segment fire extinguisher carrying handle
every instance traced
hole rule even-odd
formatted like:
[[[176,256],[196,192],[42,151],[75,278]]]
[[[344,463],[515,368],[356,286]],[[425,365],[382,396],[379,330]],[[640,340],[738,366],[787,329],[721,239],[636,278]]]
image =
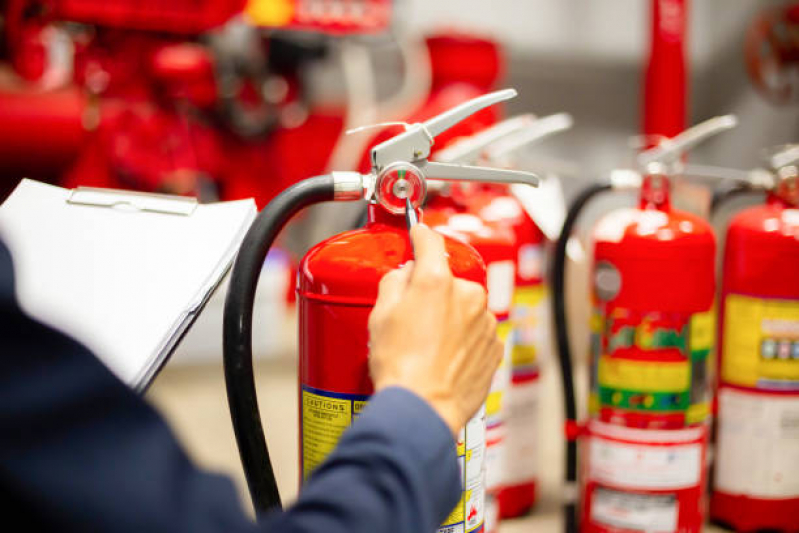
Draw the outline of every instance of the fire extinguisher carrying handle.
[[[233,427],[249,489],[257,515],[281,506],[281,500],[271,463],[260,415],[253,373],[252,339],[253,306],[259,276],[267,255],[277,235],[294,214],[310,205],[327,201],[362,199],[363,191],[360,175],[355,173],[334,173],[304,180],[287,189],[268,204],[257,216],[244,238],[233,267],[225,303],[223,326],[223,357],[227,394]]]
[[[581,191],[570,206],[559,237],[556,243],[551,274],[553,294],[552,305],[556,331],[556,342],[563,389],[564,409],[567,425],[577,421],[577,412],[571,347],[569,342],[565,295],[565,273],[568,241],[581,212],[591,199],[599,194],[614,189],[610,183],[595,183]],[[566,454],[565,485],[567,492],[564,496],[564,533],[577,533],[579,523],[577,513],[576,497],[577,471],[577,440],[569,437],[566,441]]]

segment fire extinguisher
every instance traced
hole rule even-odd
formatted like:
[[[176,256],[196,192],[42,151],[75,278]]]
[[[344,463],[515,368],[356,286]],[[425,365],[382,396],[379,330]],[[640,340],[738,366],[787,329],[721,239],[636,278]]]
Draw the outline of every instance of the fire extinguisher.
[[[468,203],[459,202],[450,196],[435,195],[426,206],[424,214],[425,222],[434,230],[469,244],[480,254],[486,265],[486,277],[489,309],[497,318],[497,333],[506,344],[505,355],[492,381],[485,407],[486,428],[485,481],[485,533],[495,533],[499,519],[498,496],[502,483],[502,474],[504,469],[506,432],[504,403],[507,399],[507,394],[510,384],[510,354],[507,342],[511,328],[510,315],[515,275],[515,236],[511,228],[485,222],[476,213],[468,211]]]
[[[489,302],[493,289],[495,300],[510,305],[494,308],[501,325],[507,325],[503,333],[510,336],[507,343],[507,369],[497,373],[492,394],[496,400],[487,410],[489,439],[487,473],[486,533],[490,533],[498,520],[523,515],[533,507],[536,497],[538,437],[538,397],[541,359],[547,359],[549,331],[547,289],[543,277],[546,236],[507,185],[476,185],[464,195],[465,184],[448,195],[436,196],[430,203],[443,225],[442,231],[449,230],[461,235],[482,254],[489,270],[501,271],[509,256],[514,264],[513,281],[488,274]],[[562,113],[540,118],[527,114],[508,119],[479,133],[456,142],[435,154],[438,161],[470,163],[507,164],[513,152],[572,126],[570,115]],[[511,275],[506,267],[504,275]]]
[[[420,124],[406,125],[406,131],[372,148],[372,171],[368,174],[344,171],[304,180],[284,191],[259,214],[244,240],[233,269],[224,315],[224,358],[227,392],[235,434],[253,502],[258,514],[281,505],[261,423],[253,377],[251,341],[253,304],[258,274],[275,236],[295,212],[310,204],[332,200],[357,200],[365,198],[369,203],[369,221],[365,228],[342,233],[313,247],[301,261],[298,275],[300,416],[300,468],[305,479],[335,446],[337,439],[356,417],[373,391],[368,372],[367,321],[382,275],[413,258],[405,223],[406,203],[418,210],[426,198],[427,179],[538,183],[531,173],[427,161],[435,137],[468,116],[488,106],[517,95],[510,89],[475,98]],[[468,532],[482,527],[483,492],[484,409],[467,424],[458,441],[458,453],[465,458],[462,500],[441,527],[454,525]],[[454,239],[445,240],[454,275],[485,284],[485,265],[474,249]]]
[[[756,172],[759,184],[744,190],[766,190],[766,203],[743,210],[731,220],[727,231],[720,299],[719,352],[719,372],[717,396],[716,457],[710,508],[711,519],[728,525],[741,532],[768,530],[787,532],[799,532],[799,356],[799,204],[799,145],[790,145],[775,151],[769,158],[769,172]],[[762,177],[771,178],[764,188]]]
[[[714,326],[713,314],[715,238],[711,226],[697,216],[670,208],[669,178],[680,173],[682,155],[697,142],[737,124],[734,116],[723,116],[703,122],[638,155],[642,179],[629,181],[628,174],[611,175],[611,182],[592,185],[579,194],[570,207],[556,249],[553,264],[553,311],[564,392],[566,420],[566,531],[574,533],[579,525],[583,532],[650,531],[699,532],[702,525]],[[593,229],[591,349],[588,423],[578,426],[565,306],[564,279],[566,244],[581,209],[598,193],[631,185],[641,189],[639,207],[616,210],[604,216]],[[581,436],[581,490],[577,486],[577,439]],[[581,492],[581,511],[577,517],[577,492]]]

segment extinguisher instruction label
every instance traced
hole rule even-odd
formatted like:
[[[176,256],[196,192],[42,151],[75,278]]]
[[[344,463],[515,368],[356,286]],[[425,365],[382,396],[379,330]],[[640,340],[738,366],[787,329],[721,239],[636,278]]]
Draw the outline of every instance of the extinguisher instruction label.
[[[507,403],[506,430],[506,455],[503,480],[506,484],[512,485],[531,482],[537,477],[539,448],[538,444],[539,426],[539,392],[540,386],[539,379],[512,384]]]
[[[677,498],[673,495],[659,495],[624,492],[602,487],[598,487],[593,494],[590,517],[592,521],[605,524],[619,529],[660,533],[670,533],[677,531],[678,515],[678,505]]]
[[[303,460],[303,477],[307,478],[320,463],[332,452],[344,431],[350,426],[354,418],[358,416],[366,404],[367,396],[342,394],[323,391],[303,386],[302,393],[302,438]]]
[[[345,430],[356,420],[368,403],[368,396],[330,392],[303,385],[301,390],[302,402],[301,430],[303,478],[307,478],[334,449]],[[469,533],[483,527],[485,502],[486,412],[484,405],[461,431],[457,440],[457,454],[461,474],[462,490],[460,500],[443,524],[438,528],[437,533]]]
[[[689,314],[634,311],[617,307],[611,308],[600,307],[594,314],[591,321],[593,363],[592,376],[591,412],[595,413],[604,407],[642,412],[674,413],[682,417],[682,423],[693,424],[702,422],[709,413],[709,391],[715,324],[715,314],[712,308],[704,312]]]
[[[511,314],[513,329],[511,340],[511,355],[513,375],[517,375],[537,373],[540,357],[549,350],[549,323],[546,286],[541,284],[517,287],[514,293]]]
[[[731,494],[741,494],[757,498],[799,498],[799,396],[741,391],[723,386],[719,391],[718,438],[716,461],[716,489]]]
[[[764,390],[799,390],[799,300],[765,299],[729,293],[726,297],[723,332],[723,351],[721,375],[722,381],[730,384]]]
[[[647,490],[675,490],[699,486],[703,469],[702,452],[701,442],[678,443],[667,443],[647,442],[635,443],[602,437],[594,434],[589,439],[589,479],[604,485]],[[684,434],[687,438],[696,437],[696,432],[694,427],[686,430],[672,430],[673,435]]]

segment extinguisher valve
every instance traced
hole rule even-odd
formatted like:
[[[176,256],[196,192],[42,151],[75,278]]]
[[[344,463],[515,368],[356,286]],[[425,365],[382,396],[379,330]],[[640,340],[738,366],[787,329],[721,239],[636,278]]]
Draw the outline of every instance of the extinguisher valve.
[[[494,92],[472,99],[419,124],[392,123],[404,126],[405,131],[373,147],[371,152],[372,170],[369,175],[360,176],[366,199],[378,203],[394,214],[405,213],[408,198],[415,209],[426,199],[428,178],[449,181],[467,181],[510,184],[519,183],[538,186],[539,178],[531,172],[428,161],[436,136],[478,111],[492,105],[516,96],[514,88]],[[355,197],[354,184],[350,185],[347,177],[346,193],[341,193],[349,199]],[[530,117],[518,119],[518,123],[523,124],[530,121]],[[353,132],[371,128],[366,126],[349,131]],[[512,130],[518,127],[512,124],[507,128]]]
[[[799,144],[790,144],[777,147],[769,151],[768,158],[769,165],[773,170],[778,171],[786,167],[795,166],[799,163]]]
[[[663,140],[656,146],[640,153],[637,160],[639,165],[646,174],[670,176],[682,171],[681,162],[683,155],[699,143],[712,136],[735,127],[738,122],[736,116],[731,114],[711,118],[685,130],[672,138]]]

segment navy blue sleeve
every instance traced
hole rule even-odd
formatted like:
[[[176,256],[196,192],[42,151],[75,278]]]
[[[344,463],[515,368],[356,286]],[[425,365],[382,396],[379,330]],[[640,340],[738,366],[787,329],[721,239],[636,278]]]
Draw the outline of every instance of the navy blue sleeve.
[[[193,465],[160,416],[79,343],[25,316],[15,301],[12,264],[7,250],[0,242],[0,490],[4,521],[11,523],[17,517],[27,530],[70,532],[86,531],[195,533],[278,532],[288,531],[368,533],[388,531],[415,533],[432,530],[457,500],[458,475],[452,436],[429,406],[407,391],[395,389],[377,395],[327,462],[318,469],[291,510],[271,515],[258,527],[246,517],[230,480],[201,471]]]
[[[294,506],[271,520],[272,530],[281,532],[328,533],[376,532],[433,532],[459,500],[460,475],[453,436],[443,421],[428,404],[412,393],[402,388],[387,388],[373,397],[358,419],[344,435],[337,448],[311,476]]]

